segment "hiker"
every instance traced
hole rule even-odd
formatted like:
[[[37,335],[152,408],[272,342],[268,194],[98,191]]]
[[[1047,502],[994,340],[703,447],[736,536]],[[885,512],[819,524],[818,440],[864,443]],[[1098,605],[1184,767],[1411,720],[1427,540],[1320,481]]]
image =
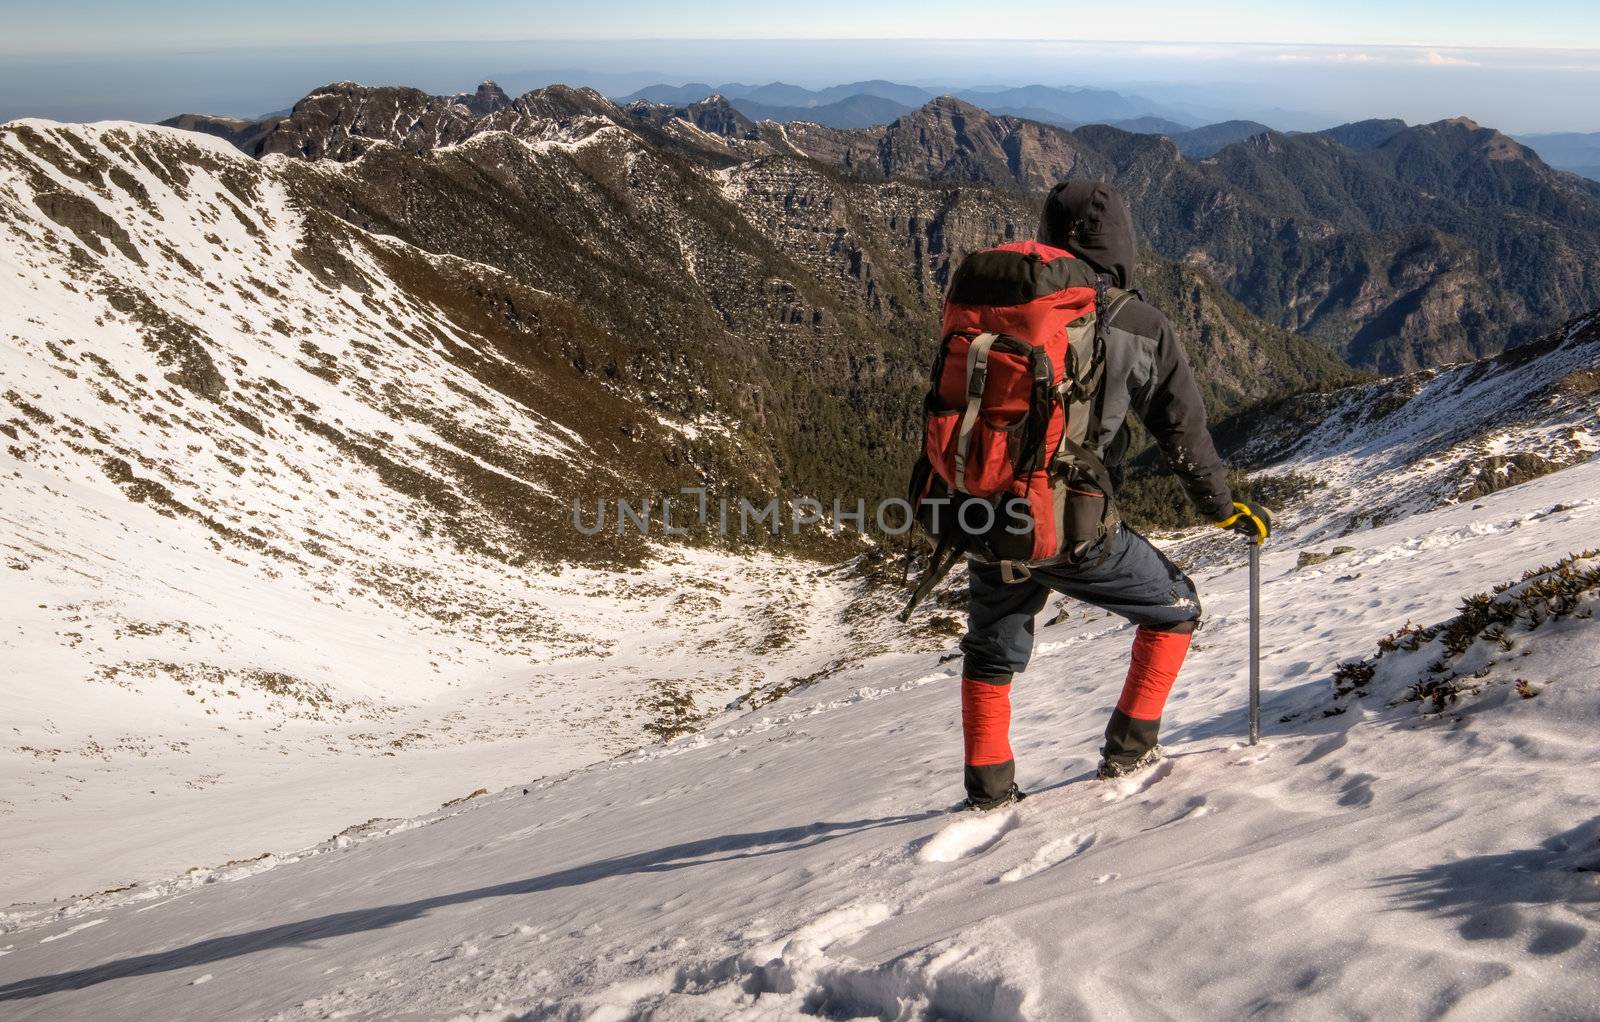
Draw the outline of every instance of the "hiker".
[[[1124,199],[1108,184],[1073,180],[1048,193],[1036,241],[1003,246],[970,256],[953,276],[945,304],[944,340],[928,410],[924,479],[914,480],[913,501],[939,496],[957,511],[981,497],[990,505],[1005,497],[1032,529],[1020,546],[977,514],[965,515],[957,529],[946,523],[938,538],[969,556],[970,594],[961,686],[967,807],[991,809],[1024,797],[1015,783],[1009,736],[1012,677],[1027,667],[1034,639],[1034,620],[1054,590],[1125,618],[1136,625],[1130,666],[1106,730],[1098,776],[1111,779],[1148,766],[1161,756],[1157,740],[1164,705],[1201,619],[1202,607],[1193,582],[1145,538],[1121,523],[1114,508],[1129,443],[1130,412],[1149,430],[1198,512],[1219,526],[1263,543],[1272,525],[1266,509],[1234,497],[1207,427],[1204,405],[1182,345],[1165,315],[1131,289],[1136,254],[1132,220]],[[1035,391],[1055,399],[1017,419],[1032,371]],[[1040,391],[1043,372],[1055,372],[1053,389]],[[1063,339],[1071,346],[1050,357]]]

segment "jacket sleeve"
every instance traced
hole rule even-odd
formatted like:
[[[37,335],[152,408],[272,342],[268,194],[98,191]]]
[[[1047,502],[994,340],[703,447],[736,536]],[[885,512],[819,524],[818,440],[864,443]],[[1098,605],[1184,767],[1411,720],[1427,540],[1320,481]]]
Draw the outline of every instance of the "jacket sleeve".
[[[1232,498],[1225,470],[1208,429],[1204,403],[1186,354],[1169,321],[1163,316],[1158,330],[1150,381],[1135,398],[1135,411],[1154,438],[1194,506],[1212,521],[1220,521],[1232,513]]]

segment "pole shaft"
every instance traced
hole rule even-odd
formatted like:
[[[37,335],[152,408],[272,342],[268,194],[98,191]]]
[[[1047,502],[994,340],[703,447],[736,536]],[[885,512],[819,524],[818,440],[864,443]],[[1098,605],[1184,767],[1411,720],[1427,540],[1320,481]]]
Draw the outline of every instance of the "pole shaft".
[[[1260,545],[1251,543],[1249,553],[1249,745],[1258,745],[1260,730],[1260,586],[1261,582]]]

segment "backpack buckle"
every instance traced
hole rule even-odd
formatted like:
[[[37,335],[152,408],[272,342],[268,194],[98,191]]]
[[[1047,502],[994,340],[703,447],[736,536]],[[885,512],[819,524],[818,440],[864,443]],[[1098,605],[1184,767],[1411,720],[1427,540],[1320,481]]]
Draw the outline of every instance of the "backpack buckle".
[[[1030,580],[1032,576],[1031,570],[1026,563],[1014,560],[1000,560],[999,569],[1002,580],[1005,584],[1016,584]]]
[[[970,399],[981,398],[985,389],[987,374],[987,366],[981,364],[974,367],[968,381],[967,395]]]

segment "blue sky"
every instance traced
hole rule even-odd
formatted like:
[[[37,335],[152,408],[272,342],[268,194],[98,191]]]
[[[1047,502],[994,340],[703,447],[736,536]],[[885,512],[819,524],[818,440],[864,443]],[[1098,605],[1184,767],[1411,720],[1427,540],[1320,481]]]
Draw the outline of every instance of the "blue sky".
[[[815,87],[879,77],[936,88],[992,84],[1087,85],[1160,98],[1215,118],[1248,116],[1281,128],[1310,129],[1367,117],[1401,117],[1414,123],[1461,115],[1513,132],[1600,130],[1600,21],[1587,4],[1554,0],[1521,3],[1354,1],[1314,5],[1243,0],[1129,5],[1116,9],[1114,42],[1074,31],[1074,2],[982,6],[969,0],[809,0],[805,3],[716,0],[686,6],[631,0],[550,3],[288,0],[247,4],[189,1],[141,4],[70,0],[42,4],[0,0],[0,117],[40,116],[64,120],[159,119],[180,111],[252,116],[284,108],[321,84],[346,79],[451,93],[493,76],[514,93],[558,80],[619,95],[652,82],[788,82]]]
[[[653,0],[611,0],[601,3],[478,1],[459,5],[430,0],[358,0],[344,3],[295,0],[242,4],[202,0],[139,4],[118,0],[57,0],[45,4],[4,0],[0,6],[6,32],[0,51],[19,54],[105,52],[136,46],[156,51],[202,47],[527,39],[691,38],[696,39],[895,38],[908,39],[1086,38],[1072,20],[1081,3],[980,4],[967,0],[820,0],[765,2],[728,0],[673,5]],[[1519,3],[1353,0],[1336,4],[1229,0],[1091,6],[1090,30],[1119,39],[1171,42],[1343,43],[1487,47],[1600,48],[1600,20],[1591,1],[1547,0]],[[1108,10],[1115,30],[1103,32]]]

